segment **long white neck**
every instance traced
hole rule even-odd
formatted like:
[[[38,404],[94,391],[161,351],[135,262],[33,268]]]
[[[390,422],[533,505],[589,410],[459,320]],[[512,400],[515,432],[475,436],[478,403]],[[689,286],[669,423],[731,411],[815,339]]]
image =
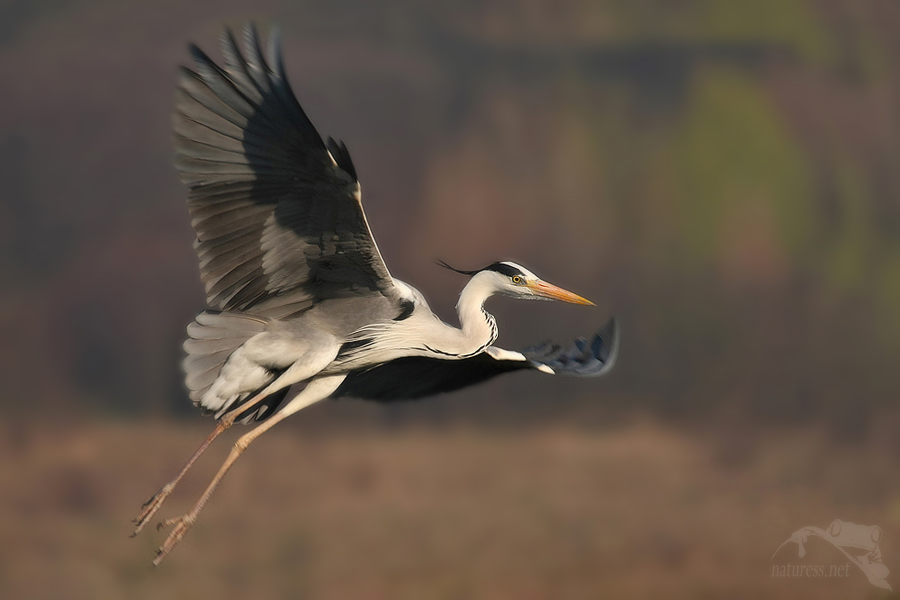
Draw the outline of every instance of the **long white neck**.
[[[498,333],[497,326],[493,316],[486,312],[483,307],[486,300],[497,291],[495,284],[487,273],[477,273],[469,282],[461,292],[457,305],[457,309],[462,332],[467,347],[471,346],[470,353],[478,353],[496,340]]]

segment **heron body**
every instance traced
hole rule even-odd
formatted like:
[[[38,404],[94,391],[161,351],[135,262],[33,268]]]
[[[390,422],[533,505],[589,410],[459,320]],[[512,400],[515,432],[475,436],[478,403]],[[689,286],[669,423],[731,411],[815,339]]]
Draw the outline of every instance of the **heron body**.
[[[535,370],[551,374],[594,376],[607,372],[614,362],[619,338],[613,320],[589,340],[577,340],[568,348],[549,343],[519,352],[496,348],[498,326],[483,304],[493,295],[592,304],[584,298],[543,281],[521,265],[504,260],[464,274],[470,276],[457,301],[459,328],[440,321],[417,289],[389,275],[362,210],[360,186],[345,144],[321,139],[287,83],[277,37],[270,36],[267,61],[254,27],[245,27],[243,53],[229,30],[222,37],[223,68],[192,45],[195,67],[181,70],[174,118],[176,165],[189,191],[188,203],[208,306],[187,328],[185,373],[191,400],[220,423],[177,476],[149,500],[135,522],[137,535],[207,445],[234,422],[263,422],[237,442],[228,459],[191,512],[160,525],[176,525],[155,559],[157,565],[184,535],[229,467],[249,443],[277,422],[307,406],[327,398],[352,397],[382,401],[418,398],[463,387],[515,370]]]

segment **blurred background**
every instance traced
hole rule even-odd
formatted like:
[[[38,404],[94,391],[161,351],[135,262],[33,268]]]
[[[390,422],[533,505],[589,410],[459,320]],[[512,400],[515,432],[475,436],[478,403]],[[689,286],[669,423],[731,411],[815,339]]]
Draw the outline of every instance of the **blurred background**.
[[[857,571],[840,581],[772,578],[772,552],[797,529],[839,519],[883,528],[882,558],[900,589],[900,169],[900,5],[890,0],[468,0],[441,5],[420,0],[238,1],[2,0],[0,4],[0,592],[2,598],[374,598],[819,597],[889,597]],[[563,380],[526,373],[432,400],[383,406],[344,400],[316,405],[268,434],[238,463],[192,531],[159,570],[147,568],[162,533],[126,539],[141,502],[171,476],[213,427],[188,401],[179,367],[184,327],[204,304],[183,188],[172,165],[170,118],[177,65],[189,63],[185,45],[193,40],[218,59],[218,33],[249,21],[281,28],[290,83],[320,132],[346,141],[359,174],[370,224],[393,275],[418,287],[449,323],[463,278],[433,265],[440,258],[464,270],[508,258],[596,302],[599,308],[491,301],[507,349],[589,334],[614,313],[624,325],[620,363],[604,380]],[[207,454],[159,514],[167,518],[187,509],[218,467],[237,431]]]

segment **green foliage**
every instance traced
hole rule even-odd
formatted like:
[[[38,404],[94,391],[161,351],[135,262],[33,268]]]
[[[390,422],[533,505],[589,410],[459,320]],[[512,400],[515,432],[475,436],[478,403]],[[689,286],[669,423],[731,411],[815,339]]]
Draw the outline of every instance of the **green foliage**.
[[[881,331],[882,335],[894,351],[900,351],[900,248],[898,244],[894,244],[894,248],[883,259],[883,267],[880,274],[878,289],[878,297],[882,309],[886,315],[886,330]]]
[[[612,34],[619,39],[672,39],[688,42],[709,43],[755,44],[787,49],[807,60],[816,62],[832,60],[833,52],[828,36],[806,0],[757,0],[750,2],[739,0],[689,0],[678,2],[667,0],[611,0],[606,3],[613,18]]]
[[[871,272],[873,246],[875,242],[871,211],[871,196],[868,191],[865,173],[853,163],[851,159],[846,158],[836,164],[835,171],[836,186],[835,193],[840,218],[836,220],[835,231],[830,231],[826,249],[827,259],[825,265],[829,282],[843,290],[854,290],[865,284],[866,275]]]
[[[806,0],[756,0],[749,2],[738,0],[697,0],[695,8],[697,15],[695,35],[713,41],[739,43],[760,43],[772,47],[788,48],[807,60],[817,62],[828,60],[831,54],[830,44],[814,13],[810,9]]]
[[[771,217],[775,235],[770,238],[779,244],[778,253],[784,250],[797,259],[808,249],[813,221],[810,198],[811,182],[802,150],[784,127],[764,89],[752,78],[732,70],[705,68],[697,72],[687,113],[674,138],[671,150],[676,169],[676,199],[683,250],[692,262],[707,263],[716,255],[731,232],[726,226],[731,214],[760,209]]]

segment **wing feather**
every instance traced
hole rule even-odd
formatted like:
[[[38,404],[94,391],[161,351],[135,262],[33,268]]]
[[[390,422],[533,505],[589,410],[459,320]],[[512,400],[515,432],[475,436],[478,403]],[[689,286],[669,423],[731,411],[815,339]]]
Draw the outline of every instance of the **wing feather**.
[[[287,81],[277,35],[270,36],[268,56],[264,55],[257,30],[251,25],[243,30],[243,52],[232,32],[226,30],[220,42],[225,65],[221,67],[195,45],[189,48],[195,66],[180,70],[174,119],[176,166],[190,190],[188,203],[197,240],[195,245],[209,306],[222,310],[237,310],[266,316],[295,314],[323,300],[368,294],[397,302],[403,295],[395,286],[372,237],[360,202],[359,185],[346,146],[330,140],[327,147],[296,99]]]
[[[611,320],[592,336],[590,343],[583,339],[575,340],[567,349],[557,344],[545,343],[531,349],[515,352],[491,348],[495,352],[482,352],[468,359],[458,360],[424,357],[403,357],[375,367],[350,372],[332,397],[351,397],[379,401],[410,400],[441,393],[453,391],[482,382],[504,373],[520,370],[537,370],[554,374],[583,377],[595,377],[607,373],[616,361],[619,343],[618,327],[616,320]]]

